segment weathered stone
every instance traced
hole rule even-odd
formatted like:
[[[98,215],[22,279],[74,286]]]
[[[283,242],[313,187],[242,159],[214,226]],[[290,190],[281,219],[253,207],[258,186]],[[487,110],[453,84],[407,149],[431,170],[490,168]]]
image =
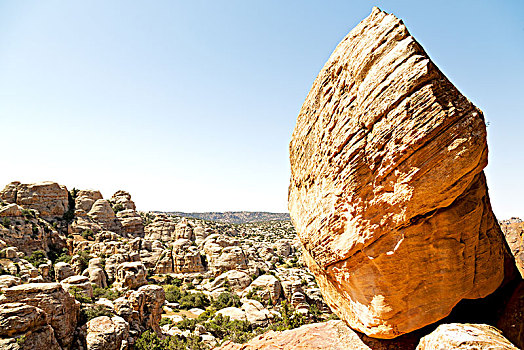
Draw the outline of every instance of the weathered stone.
[[[270,319],[273,318],[271,313],[258,301],[248,299],[243,301],[245,302],[241,305],[241,309],[245,312],[245,316],[247,320],[252,324],[259,326],[263,326],[267,325]]]
[[[94,203],[98,200],[103,198],[102,194],[96,190],[80,190],[77,194],[75,201],[75,208],[76,210],[80,209],[87,213],[90,211]]]
[[[4,288],[8,288],[13,286],[20,285],[21,283],[21,279],[18,277],[10,275],[1,275],[0,278],[0,290]]]
[[[143,224],[142,219],[139,214],[135,210],[128,209],[117,212],[116,216],[118,221],[119,221],[122,228],[122,234],[133,237],[138,236],[144,236],[144,228]]]
[[[96,285],[101,288],[105,288],[108,286],[107,281],[106,275],[101,265],[101,262],[99,258],[94,258],[89,261],[89,265],[87,269],[81,274],[88,277],[91,283]]]
[[[22,184],[18,182],[12,182],[3,189],[0,193],[0,199],[10,203],[16,203],[26,208],[38,211],[41,216],[47,218],[63,217],[69,208],[68,195],[67,188],[54,182],[42,182],[30,184]]]
[[[280,281],[276,277],[272,275],[267,274],[258,277],[243,291],[242,295],[246,296],[249,292],[253,292],[261,297],[263,300],[267,301],[271,300],[274,304],[281,298],[282,292],[282,287]]]
[[[432,62],[399,19],[374,8],[371,14],[347,35],[337,47],[319,74],[300,112],[290,145],[291,181],[289,193],[289,209],[293,223],[304,247],[304,259],[316,277],[326,301],[335,312],[353,328],[376,338],[393,338],[444,318],[460,300],[485,297],[497,289],[503,280],[505,253],[502,234],[490,206],[483,169],[487,163],[486,130],[482,113],[455,88]]]
[[[21,303],[9,303],[0,305],[0,349],[4,349],[8,350],[12,349],[29,350],[37,349],[56,350],[61,350],[61,349],[55,337],[53,329],[47,322],[45,312],[39,308]]]
[[[247,320],[245,311],[239,308],[235,307],[227,307],[217,311],[217,314],[219,314],[223,316],[226,316],[230,318],[230,320],[236,320],[245,321]]]
[[[57,282],[63,281],[62,280],[75,275],[75,271],[74,270],[70,264],[65,262],[59,262],[54,265],[55,278]]]
[[[114,194],[110,200],[110,201],[113,205],[114,206],[118,206],[117,205],[124,210],[128,209],[131,210],[135,211],[136,209],[135,203],[131,200],[131,196],[128,192],[121,190],[119,190]]]
[[[88,213],[88,216],[94,220],[105,230],[117,232],[120,232],[120,225],[110,204],[108,200],[100,199],[94,202],[91,209]]]
[[[483,324],[463,324],[453,323],[440,325],[437,329],[428,335],[422,338],[416,349],[421,350],[461,349],[466,350],[486,350],[490,349],[511,350],[519,350],[504,337],[499,330],[491,326]]]
[[[504,233],[507,242],[515,259],[516,265],[523,279],[524,277],[524,223],[521,219],[517,218],[511,218],[513,219],[502,221],[501,224],[501,228]]]
[[[71,295],[63,289],[59,283],[31,283],[12,287],[3,290],[3,294],[0,297],[0,304],[9,303],[21,303],[33,306],[42,310],[46,313],[48,322],[54,330],[55,335],[58,342],[62,348],[68,349],[73,339],[73,334],[76,327],[79,309],[79,306]]]
[[[87,324],[87,332],[86,341],[88,350],[124,350],[128,349],[129,325],[123,318],[117,316],[110,318],[106,316],[101,316],[91,320]]]
[[[93,289],[90,281],[88,277],[76,275],[65,279],[60,282],[64,289],[74,296],[79,294],[86,298],[93,298]]]
[[[344,350],[348,349],[357,350],[413,350],[415,346],[413,339],[385,340],[372,339],[355,332],[345,325],[343,321],[337,320],[320,323],[309,324],[295,329],[278,332],[270,331],[256,337],[244,344],[236,344],[228,341],[215,350],[271,350],[275,349],[286,350],[293,350],[297,349],[306,350]]]
[[[246,273],[241,271],[233,270],[225,272],[218,276],[211,282],[207,283],[204,288],[211,291],[223,287],[227,284],[233,291],[240,292],[250,285],[252,281],[250,276]]]
[[[173,268],[175,273],[187,273],[200,272],[204,271],[199,250],[196,246],[192,245],[192,241],[185,239],[177,239],[173,244],[173,262],[174,266]]]
[[[174,240],[175,236],[175,231],[176,223],[170,218],[166,215],[157,215],[154,219],[150,224],[145,227],[145,234],[144,238],[148,240],[158,240],[166,242]]]
[[[147,277],[147,272],[145,266],[140,262],[124,262],[118,266],[116,273],[116,284],[121,288],[127,288],[134,289],[147,284],[146,275]]]
[[[142,330],[152,329],[157,333],[161,331],[159,325],[161,319],[162,307],[165,301],[165,293],[162,287],[155,285],[147,285],[141,287],[137,290],[129,294],[128,299],[130,304],[134,311],[138,312],[140,325]]]

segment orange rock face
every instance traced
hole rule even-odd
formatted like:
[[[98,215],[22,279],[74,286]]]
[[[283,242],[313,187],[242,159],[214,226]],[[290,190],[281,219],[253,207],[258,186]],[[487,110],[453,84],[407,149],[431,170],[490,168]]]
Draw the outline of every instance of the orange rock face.
[[[425,326],[445,317],[461,299],[482,298],[493,292],[504,278],[504,250],[502,234],[491,209],[483,168],[487,165],[486,129],[482,113],[455,88],[433,63],[398,18],[374,8],[371,14],[349,33],[337,47],[317,77],[300,111],[290,145],[291,179],[289,194],[289,212],[304,248],[305,261],[315,275],[327,303],[351,327],[373,337],[392,338]]]

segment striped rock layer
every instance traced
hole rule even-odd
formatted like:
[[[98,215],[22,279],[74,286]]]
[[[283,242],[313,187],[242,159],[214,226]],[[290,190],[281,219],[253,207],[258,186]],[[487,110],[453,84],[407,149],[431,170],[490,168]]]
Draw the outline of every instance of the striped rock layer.
[[[371,14],[353,29],[336,48],[316,79],[300,111],[290,145],[291,181],[289,191],[289,208],[291,217],[304,248],[304,257],[310,269],[315,275],[327,303],[352,328],[378,338],[393,338],[444,318],[460,300],[486,297],[500,285],[504,277],[504,251],[503,236],[491,209],[483,168],[487,165],[486,129],[482,112],[458,91],[434,64],[398,18],[374,8]]]

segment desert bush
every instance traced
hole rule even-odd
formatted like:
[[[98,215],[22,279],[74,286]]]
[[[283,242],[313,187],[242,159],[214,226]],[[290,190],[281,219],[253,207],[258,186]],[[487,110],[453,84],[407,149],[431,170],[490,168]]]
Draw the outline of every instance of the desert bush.
[[[186,337],[177,335],[169,337],[163,339],[159,338],[155,332],[151,331],[146,331],[138,338],[134,345],[136,350],[200,350],[205,349],[203,345],[198,336],[192,336]]]
[[[101,298],[105,298],[110,300],[112,301],[120,297],[121,295],[122,294],[118,291],[114,289],[106,288],[101,288],[94,284],[92,284],[93,288],[93,297],[97,300]]]
[[[34,267],[37,267],[42,264],[46,264],[47,262],[47,258],[45,253],[41,250],[36,250],[38,251],[34,251],[27,259]]]
[[[82,325],[97,317],[101,316],[105,316],[112,317],[113,313],[107,308],[101,305],[95,305],[93,306],[89,306],[81,308],[79,318],[79,325]]]
[[[237,295],[230,292],[223,292],[214,300],[213,301],[211,305],[216,309],[219,310],[228,307],[238,307],[242,304],[239,297]]]

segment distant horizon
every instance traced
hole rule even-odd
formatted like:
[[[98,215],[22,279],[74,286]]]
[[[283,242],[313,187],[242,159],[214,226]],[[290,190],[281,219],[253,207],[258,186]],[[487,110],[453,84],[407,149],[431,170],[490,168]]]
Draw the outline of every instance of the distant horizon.
[[[461,1],[421,2],[412,0],[394,3],[383,0],[314,2],[269,0],[264,2],[226,1],[136,1],[44,2],[30,0],[0,2],[0,126],[4,148],[0,184],[16,180],[27,183],[49,179],[70,188],[97,189],[107,198],[120,189],[128,191],[140,210],[149,211],[153,208],[183,208],[186,212],[239,211],[286,213],[290,170],[288,148],[298,113],[317,75],[337,45],[375,6],[402,19],[415,39],[420,43],[438,67],[461,92],[483,111],[488,125],[489,164],[486,173],[493,210],[499,218],[524,216],[524,191],[520,175],[524,170],[524,138],[520,136],[524,127],[524,64],[524,24],[522,18],[524,2],[515,0],[497,2]]]

